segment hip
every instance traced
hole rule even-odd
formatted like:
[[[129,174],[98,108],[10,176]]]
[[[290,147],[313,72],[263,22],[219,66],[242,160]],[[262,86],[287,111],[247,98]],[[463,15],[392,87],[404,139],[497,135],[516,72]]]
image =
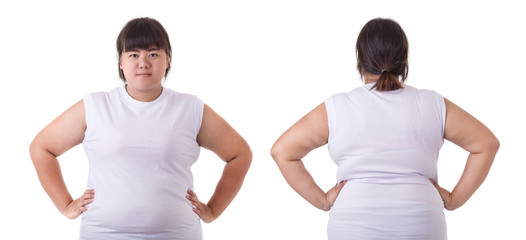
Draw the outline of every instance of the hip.
[[[87,211],[82,214],[81,235],[106,236],[101,234],[116,234],[135,236],[131,239],[179,239],[174,237],[166,238],[166,236],[196,234],[201,232],[200,218],[193,212],[191,204],[185,199],[180,201],[159,202],[154,201],[148,202],[142,201],[138,202],[128,201],[117,202],[113,201],[106,201],[96,197],[95,201],[90,205]],[[108,239],[121,239],[122,238],[112,237]],[[157,238],[157,235],[165,237]],[[190,239],[199,239],[191,237]],[[100,239],[106,239],[108,238],[97,238]]]
[[[443,210],[443,203],[437,191],[429,181],[401,182],[378,182],[356,181],[350,180],[344,186],[330,211],[328,229],[329,239],[431,239],[446,239],[446,225]]]
[[[398,179],[377,181],[371,180],[348,180],[340,192],[331,210],[362,208],[389,207],[411,207],[415,205],[432,209],[443,210],[443,202],[437,190],[430,181],[423,179],[416,179],[408,181],[407,179],[399,180]]]

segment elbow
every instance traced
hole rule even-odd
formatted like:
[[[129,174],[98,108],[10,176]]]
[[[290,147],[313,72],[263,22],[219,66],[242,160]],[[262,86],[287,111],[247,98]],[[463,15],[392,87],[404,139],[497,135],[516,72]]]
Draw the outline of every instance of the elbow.
[[[500,147],[500,142],[495,136],[493,143],[493,147],[495,152],[497,152]]]
[[[30,143],[29,147],[29,151],[30,157],[35,167],[49,158],[47,157],[52,157],[56,158],[58,155],[54,153],[50,150],[46,146],[43,141],[42,141],[37,137]]]
[[[278,140],[272,147],[270,153],[275,162],[279,165],[283,160],[282,154],[283,152],[280,144]]]
[[[247,145],[246,161],[245,159],[246,167],[247,171],[250,166],[252,162],[253,157],[253,153],[251,149]]]
[[[497,152],[500,147],[500,142],[494,135],[492,138],[488,139],[488,140],[485,145],[485,149],[491,153],[491,154],[496,155]]]
[[[245,173],[249,169],[252,162],[253,154],[251,149],[247,143],[245,147],[236,158],[241,160],[243,168],[245,171]]]
[[[487,138],[483,141],[476,147],[474,151],[470,151],[471,153],[482,154],[488,156],[488,160],[490,164],[493,162],[498,150],[500,147],[500,143],[498,139],[494,136]]]
[[[275,162],[278,166],[280,169],[289,163],[293,161],[301,160],[301,155],[300,157],[296,150],[292,149],[288,143],[279,140],[275,142],[271,149],[270,153]]]
[[[272,147],[270,151],[270,153],[272,157],[275,160],[273,161],[277,161],[278,154],[279,154],[278,148],[276,146],[277,143],[275,143]]]
[[[37,140],[36,138],[30,143],[28,151],[29,150],[30,157],[34,165],[36,162],[36,156],[38,152],[39,148],[39,146],[37,142]]]

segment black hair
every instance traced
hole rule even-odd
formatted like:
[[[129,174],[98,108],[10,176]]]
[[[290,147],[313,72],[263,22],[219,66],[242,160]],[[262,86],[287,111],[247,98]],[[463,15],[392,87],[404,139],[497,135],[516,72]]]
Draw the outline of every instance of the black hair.
[[[120,67],[121,56],[123,51],[128,51],[136,49],[147,49],[151,47],[155,47],[160,49],[164,49],[168,58],[168,66],[165,73],[165,78],[170,70],[171,63],[172,51],[168,35],[163,26],[155,19],[144,17],[146,18],[138,18],[130,20],[122,29],[117,39],[116,46],[118,54],[119,75],[122,81],[126,82],[124,74]]]
[[[362,29],[358,37],[356,45],[357,63],[357,68],[362,76],[366,72],[373,74],[379,74],[380,76],[377,82],[371,89],[375,88],[379,91],[389,91],[398,89],[403,87],[402,83],[406,80],[408,73],[408,40],[403,30],[398,23],[390,19],[375,18],[369,21]],[[402,79],[399,81],[400,75]]]

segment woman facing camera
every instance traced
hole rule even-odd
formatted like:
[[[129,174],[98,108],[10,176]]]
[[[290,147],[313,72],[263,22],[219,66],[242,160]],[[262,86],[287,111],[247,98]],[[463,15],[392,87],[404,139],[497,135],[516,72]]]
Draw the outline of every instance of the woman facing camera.
[[[80,239],[202,239],[200,219],[208,223],[219,217],[239,191],[251,162],[252,154],[248,144],[226,121],[195,96],[181,93],[164,87],[162,83],[170,69],[172,51],[167,33],[159,22],[150,18],[137,18],[128,22],[118,35],[117,44],[119,74],[124,84],[110,91],[90,94],[67,110],[42,130],[35,138],[30,147],[30,153],[41,184],[55,205],[66,217],[73,219],[82,215]],[[194,192],[191,165],[197,161],[201,147],[211,150],[227,163],[213,195],[207,203],[202,203]],[[81,197],[73,199],[64,183],[57,158],[65,152],[81,142],[89,160],[89,176],[87,189]]]

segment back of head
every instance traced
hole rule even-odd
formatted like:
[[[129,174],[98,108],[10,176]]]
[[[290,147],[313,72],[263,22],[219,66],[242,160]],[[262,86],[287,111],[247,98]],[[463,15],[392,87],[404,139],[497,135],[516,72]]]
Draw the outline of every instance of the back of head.
[[[401,83],[406,80],[408,72],[408,42],[405,34],[399,24],[392,20],[388,19],[376,18],[368,22],[362,29],[358,37],[356,45],[357,63],[358,70],[363,77],[364,72],[380,76],[373,88],[379,91],[389,91],[398,89],[403,87]]]

